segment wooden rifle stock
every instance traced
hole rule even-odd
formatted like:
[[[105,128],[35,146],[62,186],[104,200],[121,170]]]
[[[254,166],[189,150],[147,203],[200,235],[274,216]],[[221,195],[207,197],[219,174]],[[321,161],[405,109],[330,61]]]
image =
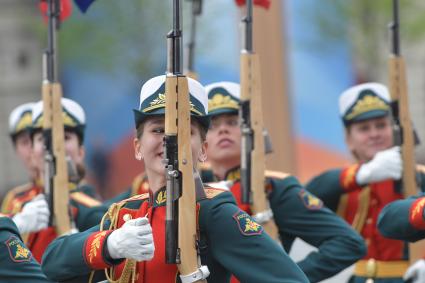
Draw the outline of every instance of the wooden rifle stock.
[[[193,166],[191,144],[190,107],[188,84],[187,78],[183,76],[167,75],[166,82],[166,102],[165,135],[170,136],[177,135],[178,153],[178,167],[173,170],[178,170],[181,181],[181,195],[178,201],[178,245],[176,255],[176,261],[180,274],[184,276],[194,273],[199,269],[197,249],[196,197],[193,173]],[[206,282],[206,280],[199,280],[195,282]],[[167,193],[167,198],[172,195]]]
[[[415,143],[414,138],[414,130],[411,121],[409,110],[407,87],[405,65],[403,58],[396,56],[392,56],[389,61],[390,92],[392,101],[396,103],[398,113],[398,117],[397,119],[399,123],[401,139],[401,152],[403,163],[402,183],[405,197],[416,195],[418,193],[416,179],[416,166],[414,150]]]
[[[261,87],[259,58],[258,54],[243,53],[241,56],[241,101],[246,100],[250,100],[250,107],[251,125],[253,132],[253,148],[251,152],[251,171],[250,179],[251,200],[251,211],[254,216],[266,212],[270,210],[268,199],[265,192],[265,151],[263,130],[262,104],[260,91]],[[275,240],[279,239],[278,229],[273,219],[261,223],[266,232]]]
[[[59,236],[70,232],[72,228],[68,205],[69,197],[68,181],[67,166],[65,156],[64,130],[62,114],[62,103],[61,105],[62,91],[60,83],[44,83],[42,87],[43,103],[43,128],[45,132],[51,132],[51,141],[45,141],[47,142],[51,142],[51,148],[52,152],[47,154],[53,156],[53,166],[51,172],[44,172],[49,175],[45,181],[46,183],[53,179],[51,191],[47,192],[53,195],[51,199],[53,202],[52,208],[53,220],[56,231]]]

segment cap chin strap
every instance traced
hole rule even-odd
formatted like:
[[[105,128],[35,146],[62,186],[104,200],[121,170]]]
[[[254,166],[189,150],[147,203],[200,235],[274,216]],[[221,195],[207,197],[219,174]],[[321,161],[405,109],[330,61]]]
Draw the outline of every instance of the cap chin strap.
[[[206,279],[210,274],[208,267],[205,265],[203,265],[196,271],[190,274],[186,275],[179,275],[182,282],[183,283],[190,283]]]

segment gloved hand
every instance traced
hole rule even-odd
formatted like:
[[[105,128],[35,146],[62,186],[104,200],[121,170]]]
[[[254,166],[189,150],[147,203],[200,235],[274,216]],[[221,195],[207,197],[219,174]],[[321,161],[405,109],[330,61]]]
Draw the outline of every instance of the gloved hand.
[[[420,259],[410,266],[402,278],[406,281],[410,279],[412,283],[420,283],[425,282],[425,261],[424,259]]]
[[[152,229],[147,218],[143,217],[127,221],[122,227],[112,232],[107,239],[107,248],[111,257],[114,259],[118,259],[122,258],[133,259],[137,261],[148,261],[153,258],[155,249],[153,240]]]
[[[372,160],[362,165],[356,175],[356,181],[358,185],[364,185],[389,179],[396,180],[400,179],[402,175],[402,162],[400,150],[400,147],[396,146],[391,148],[377,153]]]
[[[32,200],[24,205],[22,211],[18,213],[12,218],[19,230],[21,234],[32,232],[36,232],[48,227],[50,213],[47,202],[44,195],[38,195]]]

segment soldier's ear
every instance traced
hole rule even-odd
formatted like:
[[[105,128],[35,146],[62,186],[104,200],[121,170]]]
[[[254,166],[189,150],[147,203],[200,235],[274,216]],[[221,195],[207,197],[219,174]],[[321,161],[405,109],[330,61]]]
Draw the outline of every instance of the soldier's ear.
[[[137,160],[141,160],[143,157],[142,158],[141,148],[141,144],[139,140],[140,139],[135,138],[133,141],[134,151],[135,157]]]
[[[79,155],[81,158],[81,160],[84,160],[85,156],[85,148],[84,146],[80,146],[79,149]]]
[[[345,141],[348,148],[352,155],[357,159],[357,155],[355,151],[355,147],[352,139],[350,134],[350,130],[351,129],[347,128],[345,130]]]
[[[200,150],[198,154],[198,161],[201,162],[205,162],[207,159],[207,152],[208,144],[205,140],[205,142],[203,142]]]

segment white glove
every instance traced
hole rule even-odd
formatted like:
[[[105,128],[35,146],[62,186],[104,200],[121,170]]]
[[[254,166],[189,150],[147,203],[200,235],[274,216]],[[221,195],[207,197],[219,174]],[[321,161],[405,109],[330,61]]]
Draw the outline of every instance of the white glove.
[[[425,261],[424,259],[420,259],[410,266],[402,278],[406,281],[410,279],[412,283],[421,283],[425,282]]]
[[[147,218],[143,217],[127,221],[122,227],[112,232],[107,240],[107,246],[110,256],[114,259],[118,259],[122,258],[133,259],[137,261],[148,261],[153,258],[155,249],[153,240],[152,229]]]
[[[25,204],[21,212],[17,214],[12,218],[19,230],[21,234],[32,232],[36,232],[48,227],[50,213],[47,202],[44,195],[42,194],[36,196],[33,200]]]
[[[400,147],[396,146],[391,148],[377,153],[372,160],[362,165],[356,175],[356,182],[360,185],[364,185],[389,179],[396,180],[400,179],[402,175],[402,162],[400,150]]]

